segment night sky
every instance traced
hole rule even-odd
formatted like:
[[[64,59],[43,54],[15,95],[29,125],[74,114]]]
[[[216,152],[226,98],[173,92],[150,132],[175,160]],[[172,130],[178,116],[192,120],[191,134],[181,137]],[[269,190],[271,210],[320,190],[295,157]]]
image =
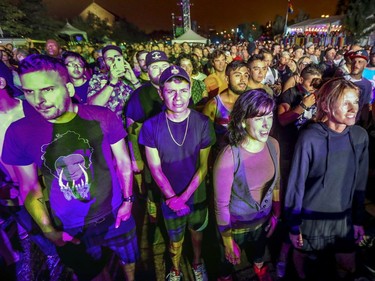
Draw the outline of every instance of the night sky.
[[[193,5],[191,8],[191,17],[193,21],[197,21],[198,25],[203,29],[214,28],[219,31],[232,29],[241,23],[255,21],[264,24],[269,20],[274,20],[276,14],[285,16],[287,5],[287,0],[190,0],[190,1]],[[181,8],[176,4],[178,0],[95,0],[95,2],[110,11],[126,19],[137,26],[141,29],[147,32],[161,29],[166,30],[170,30],[172,24],[171,13],[175,13],[177,16],[181,15]],[[72,18],[77,15],[93,1],[91,0],[44,0],[51,15],[55,16],[61,19]],[[336,8],[337,0],[292,0],[294,11],[292,18],[301,10],[310,15],[310,18],[316,18],[323,14],[334,15]]]

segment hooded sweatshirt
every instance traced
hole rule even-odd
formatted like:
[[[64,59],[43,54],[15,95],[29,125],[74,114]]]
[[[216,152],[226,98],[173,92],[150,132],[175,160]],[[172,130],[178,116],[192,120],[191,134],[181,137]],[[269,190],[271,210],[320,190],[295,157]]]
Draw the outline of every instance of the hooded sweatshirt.
[[[352,213],[354,225],[361,225],[364,212],[364,197],[368,171],[368,135],[364,129],[356,125],[348,127],[342,132],[338,133],[330,129],[323,123],[313,123],[301,132],[296,145],[286,192],[285,205],[285,217],[291,233],[298,234],[300,225],[304,219],[340,219]]]

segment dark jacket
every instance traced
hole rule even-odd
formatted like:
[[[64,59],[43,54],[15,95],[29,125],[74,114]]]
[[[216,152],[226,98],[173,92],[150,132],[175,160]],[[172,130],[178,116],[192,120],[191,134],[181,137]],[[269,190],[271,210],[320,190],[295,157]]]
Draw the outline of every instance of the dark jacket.
[[[299,234],[299,227],[303,219],[340,219],[352,212],[353,216],[353,223],[356,225],[361,225],[364,211],[364,197],[366,184],[368,173],[368,135],[364,129],[355,125],[346,128],[342,134],[349,133],[349,138],[352,150],[348,149],[349,153],[354,153],[354,158],[350,164],[352,169],[354,169],[354,178],[352,186],[344,186],[338,190],[332,189],[332,183],[339,178],[345,177],[345,171],[338,168],[334,153],[332,153],[332,147],[331,138],[334,133],[322,123],[313,123],[301,132],[296,145],[286,193],[285,204],[286,211],[285,216],[292,233]]]

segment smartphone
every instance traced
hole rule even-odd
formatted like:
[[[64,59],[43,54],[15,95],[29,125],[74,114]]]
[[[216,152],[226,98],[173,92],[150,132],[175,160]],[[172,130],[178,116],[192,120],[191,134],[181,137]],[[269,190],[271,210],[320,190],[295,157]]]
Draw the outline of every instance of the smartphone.
[[[115,58],[114,65],[114,69],[115,69],[120,73],[126,74],[125,73],[125,69],[124,58],[121,56],[116,56]]]

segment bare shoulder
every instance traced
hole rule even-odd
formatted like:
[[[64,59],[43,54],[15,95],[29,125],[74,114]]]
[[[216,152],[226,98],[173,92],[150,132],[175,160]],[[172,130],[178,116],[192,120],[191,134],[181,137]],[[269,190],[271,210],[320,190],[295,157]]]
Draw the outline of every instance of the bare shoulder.
[[[214,119],[214,115],[216,110],[217,103],[215,98],[211,98],[206,104],[203,109],[202,113],[207,116],[212,120]]]

